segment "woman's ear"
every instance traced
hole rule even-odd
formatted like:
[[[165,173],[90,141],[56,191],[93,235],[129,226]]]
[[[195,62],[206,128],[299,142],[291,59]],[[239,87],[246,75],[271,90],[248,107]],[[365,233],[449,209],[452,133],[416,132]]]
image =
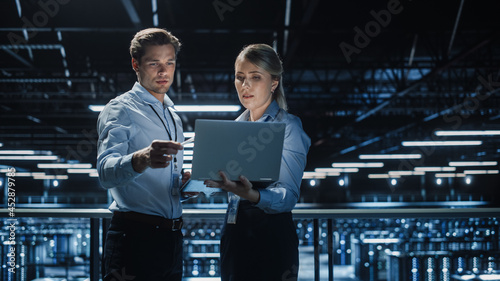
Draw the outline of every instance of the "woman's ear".
[[[273,94],[274,92],[278,86],[279,85],[279,81],[277,80],[273,80],[272,82],[271,91]]]

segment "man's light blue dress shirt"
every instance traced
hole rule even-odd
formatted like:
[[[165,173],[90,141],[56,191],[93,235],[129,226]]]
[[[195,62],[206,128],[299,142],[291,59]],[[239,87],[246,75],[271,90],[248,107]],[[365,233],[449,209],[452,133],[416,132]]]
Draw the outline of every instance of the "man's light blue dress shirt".
[[[177,155],[177,170],[172,162],[168,167],[155,169],[148,168],[142,173],[135,172],[131,162],[133,153],[150,145],[153,140],[170,140],[169,135],[161,121],[166,125],[173,139],[179,142],[184,142],[182,122],[173,109],[174,104],[166,94],[163,104],[138,83],[136,82],[132,89],[110,101],[99,115],[97,127],[99,136],[98,143],[98,151],[97,168],[101,185],[109,190],[114,200],[110,207],[111,211],[132,211],[169,218],[179,218],[183,212],[179,196],[172,196],[172,189],[174,185],[174,173],[180,174],[183,162],[183,152],[179,151]],[[151,105],[160,117],[156,115]],[[172,121],[172,115],[175,121]]]

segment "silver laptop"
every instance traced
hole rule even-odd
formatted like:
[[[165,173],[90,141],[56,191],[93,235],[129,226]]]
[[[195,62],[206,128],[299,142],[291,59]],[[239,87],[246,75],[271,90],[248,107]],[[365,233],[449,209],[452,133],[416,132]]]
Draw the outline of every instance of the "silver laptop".
[[[239,181],[238,176],[243,175],[253,182],[270,182],[277,181],[279,176],[285,129],[285,123],[256,122],[241,122],[222,120],[195,120],[195,142],[193,154],[191,179],[198,180],[221,180],[217,171],[224,171],[232,181]]]

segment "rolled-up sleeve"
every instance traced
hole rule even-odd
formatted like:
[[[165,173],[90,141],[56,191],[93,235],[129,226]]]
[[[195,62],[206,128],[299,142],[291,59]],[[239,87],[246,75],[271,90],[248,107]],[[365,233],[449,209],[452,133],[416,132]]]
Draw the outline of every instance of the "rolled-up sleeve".
[[[300,187],[304,170],[306,165],[307,155],[310,145],[310,140],[303,130],[300,119],[291,115],[289,118],[294,118],[288,122],[287,121],[279,180],[264,189],[260,189],[260,201],[256,206],[268,213],[279,213],[291,211],[294,207],[298,200],[300,195]]]
[[[121,186],[134,179],[140,175],[140,173],[135,172],[132,166],[132,156],[135,151],[130,151],[129,143],[135,133],[136,129],[125,109],[121,105],[116,102],[110,102],[100,114],[98,120],[98,132],[99,136],[98,143],[98,149],[97,168],[101,185],[107,189]]]

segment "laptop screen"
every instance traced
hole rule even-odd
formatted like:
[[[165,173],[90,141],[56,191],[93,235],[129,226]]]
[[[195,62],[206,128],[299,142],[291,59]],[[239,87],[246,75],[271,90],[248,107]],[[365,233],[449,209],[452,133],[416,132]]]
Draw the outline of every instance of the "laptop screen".
[[[218,171],[224,171],[232,181],[239,181],[238,176],[243,175],[253,182],[270,182],[277,181],[279,176],[285,129],[286,125],[282,123],[260,122],[241,122],[222,120],[195,120],[195,140],[192,165],[192,179],[199,180],[204,180],[208,179],[219,180]]]

